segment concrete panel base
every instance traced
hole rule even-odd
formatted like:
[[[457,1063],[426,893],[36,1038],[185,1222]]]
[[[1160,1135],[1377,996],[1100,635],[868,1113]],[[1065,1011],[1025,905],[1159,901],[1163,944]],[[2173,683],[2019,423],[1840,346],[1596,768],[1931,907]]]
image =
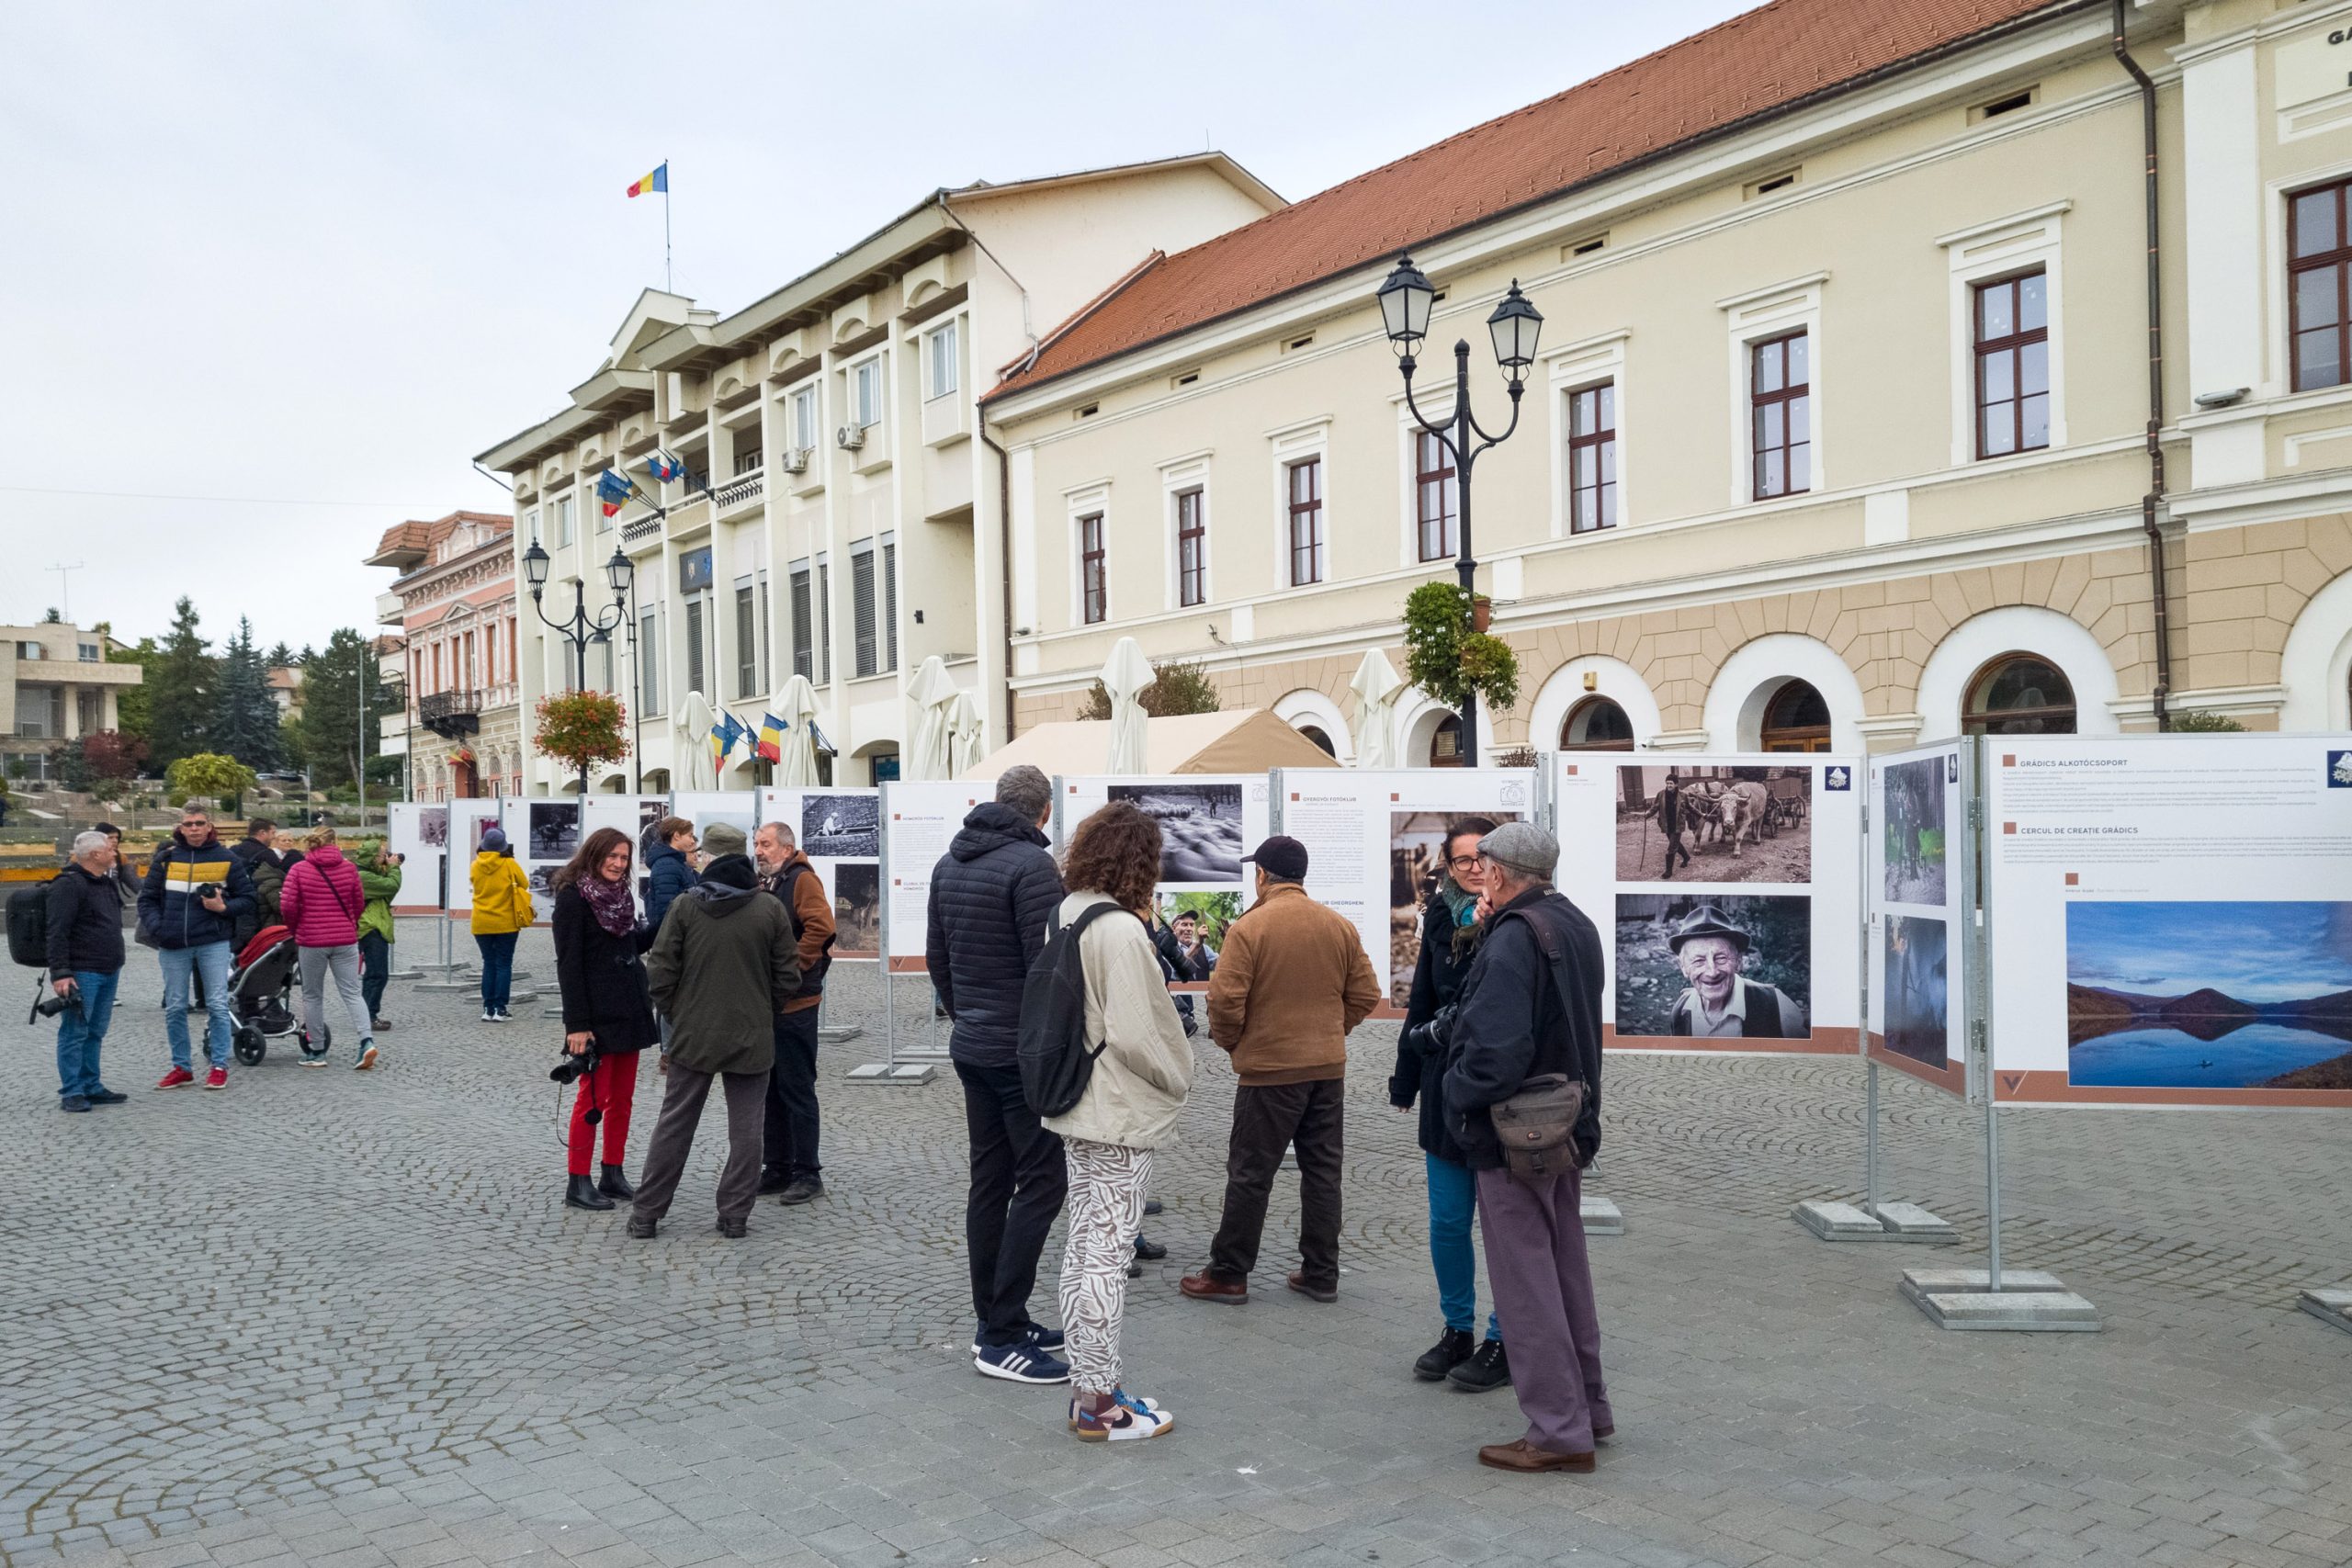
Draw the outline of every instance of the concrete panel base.
[[[1808,1201],[1793,1208],[1791,1217],[1820,1239],[1831,1241],[1883,1241],[1938,1245],[1956,1242],[1959,1235],[1950,1224],[1915,1203],[1882,1203],[1875,1217],[1859,1205],[1829,1201]]]
[[[2341,1330],[2352,1334],[2352,1285],[2302,1291],[2298,1302],[2301,1309]]]
[[[863,1032],[861,1027],[853,1025],[841,1027],[820,1027],[819,1031],[820,1041],[823,1043],[836,1043],[859,1037]]]
[[[846,1081],[854,1084],[890,1086],[919,1086],[930,1084],[936,1076],[936,1067],[927,1064],[907,1064],[870,1063],[853,1068],[845,1076]]]
[[[2097,1332],[2102,1327],[2097,1310],[2087,1300],[2064,1287],[2055,1277],[2039,1270],[2004,1270],[2000,1292],[1991,1291],[1989,1272],[1982,1269],[1936,1269],[1906,1270],[1899,1290],[1939,1327],[1952,1330],[1996,1330],[2039,1332]]]
[[[1611,1200],[1588,1191],[1580,1195],[1580,1216],[1583,1231],[1588,1235],[1623,1235],[1626,1230],[1626,1223],[1619,1207]]]

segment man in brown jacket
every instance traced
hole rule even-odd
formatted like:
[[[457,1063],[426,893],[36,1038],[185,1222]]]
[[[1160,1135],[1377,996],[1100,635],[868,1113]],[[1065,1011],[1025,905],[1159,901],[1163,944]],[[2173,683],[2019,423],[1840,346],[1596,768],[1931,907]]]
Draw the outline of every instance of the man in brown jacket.
[[[835,915],[820,879],[797,844],[791,826],[777,819],[760,826],[753,843],[763,887],[785,903],[795,936],[801,977],[798,990],[775,1019],[774,1037],[775,1055],[765,1101],[762,1194],[777,1194],[785,1206],[805,1203],[825,1193],[819,1154],[820,1121],[817,1089],[818,1021],[823,985],[835,936]]]
[[[1327,1303],[1337,1299],[1347,1035],[1377,1005],[1380,987],[1352,923],[1306,896],[1308,852],[1295,839],[1275,835],[1245,858],[1257,865],[1256,903],[1228,930],[1207,995],[1210,1038],[1229,1055],[1240,1083],[1236,1090],[1223,1216],[1206,1268],[1181,1280],[1183,1295],[1228,1304],[1247,1302],[1247,1280],[1257,1260],[1272,1185],[1285,1147],[1296,1145],[1301,1178],[1300,1269],[1287,1276],[1290,1288]]]

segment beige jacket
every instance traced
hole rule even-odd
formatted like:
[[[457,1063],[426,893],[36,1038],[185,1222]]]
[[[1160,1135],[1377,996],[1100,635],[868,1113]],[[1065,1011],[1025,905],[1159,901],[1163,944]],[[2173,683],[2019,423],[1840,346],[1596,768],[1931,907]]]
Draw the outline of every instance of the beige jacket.
[[[1086,1031],[1091,1044],[1102,1045],[1082,1098],[1069,1112],[1043,1120],[1046,1127],[1064,1137],[1142,1149],[1161,1149],[1177,1142],[1177,1123],[1190,1089],[1193,1055],[1169,993],[1157,952],[1140,920],[1114,914],[1096,920],[1080,936],[1080,954],[1086,976]],[[1089,907],[1110,902],[1102,893],[1068,894],[1057,909],[1057,923],[1066,927]]]

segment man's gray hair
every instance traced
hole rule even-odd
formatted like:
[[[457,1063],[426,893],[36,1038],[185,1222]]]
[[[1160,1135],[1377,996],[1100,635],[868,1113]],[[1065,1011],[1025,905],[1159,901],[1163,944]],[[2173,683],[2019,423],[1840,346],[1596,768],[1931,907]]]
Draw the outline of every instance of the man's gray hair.
[[[1025,820],[1035,822],[1045,814],[1052,800],[1052,785],[1046,775],[1038,768],[1026,764],[1016,764],[1004,772],[997,780],[994,799],[1020,813]]]
[[[79,832],[73,841],[70,857],[77,861],[98,850],[111,848],[111,840],[104,833],[92,829]]]
[[[781,843],[787,847],[797,846],[797,840],[794,830],[788,823],[779,818],[762,823],[757,833],[775,833]]]

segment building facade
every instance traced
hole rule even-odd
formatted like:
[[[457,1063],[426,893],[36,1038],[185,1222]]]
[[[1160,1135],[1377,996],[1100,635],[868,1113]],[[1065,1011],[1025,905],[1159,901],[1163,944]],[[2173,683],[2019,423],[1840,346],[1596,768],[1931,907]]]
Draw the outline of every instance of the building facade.
[[[923,660],[935,654],[985,714],[991,745],[1005,735],[1007,627],[1001,456],[979,427],[974,404],[998,366],[1035,349],[1037,327],[1071,313],[1159,252],[1190,245],[1280,207],[1279,197],[1220,153],[1050,178],[938,191],[814,271],[729,316],[657,290],[642,295],[613,339],[605,363],[558,413],[480,455],[482,465],[513,478],[516,550],[537,542],[550,555],[545,608],[567,618],[578,580],[592,615],[616,608],[606,569],[617,550],[633,567],[625,627],[590,650],[587,682],[626,698],[637,755],[591,779],[592,790],[683,787],[703,737],[688,732],[689,696],[755,726],[796,671],[813,682],[837,782],[891,777],[912,727],[906,690]],[[524,705],[578,678],[569,643],[525,615],[519,667]],[[608,517],[594,492],[601,474],[618,468],[640,494]],[[577,788],[564,769],[532,760],[524,770],[533,794]],[[739,750],[719,783],[729,788],[753,783],[757,766]],[[658,452],[677,458],[681,471],[664,483],[647,466]]]
[[[379,624],[400,628],[397,645],[383,637],[376,645],[380,668],[387,652],[403,652],[404,710],[381,718],[382,750],[402,755],[410,799],[445,800],[520,793],[526,772],[519,674],[520,643],[512,520],[501,514],[460,511],[431,522],[407,522],[389,529],[366,564],[391,568],[399,576],[378,602]]]
[[[1521,665],[1521,701],[1480,726],[1487,756],[1523,746],[1883,750],[1965,732],[2138,730],[2193,709],[2260,728],[2345,728],[2352,708],[2352,5],[2257,0],[1784,0],[1147,268],[1050,339],[982,404],[1012,455],[1013,689],[1020,723],[1071,716],[1118,636],[1209,666],[1227,705],[1264,705],[1352,755],[1359,711],[1347,684],[1367,649],[1399,656],[1406,594],[1453,573],[1462,509],[1453,457],[1415,426],[1374,292],[1406,248],[1440,291],[1415,389],[1423,414],[1451,414],[1454,341],[1468,340],[1473,408],[1496,431],[1513,415],[1485,323],[1515,280],[1544,318],[1511,437],[1477,461],[1472,491],[1479,587]],[[1408,761],[1453,761],[1455,716],[1409,693],[1392,720]]]
[[[48,753],[61,742],[119,728],[118,696],[123,689],[141,684],[144,673],[138,664],[107,662],[107,652],[118,647],[106,634],[59,621],[32,626],[0,627],[0,712],[9,716],[8,728],[0,737],[0,752],[9,774],[46,776]]]

